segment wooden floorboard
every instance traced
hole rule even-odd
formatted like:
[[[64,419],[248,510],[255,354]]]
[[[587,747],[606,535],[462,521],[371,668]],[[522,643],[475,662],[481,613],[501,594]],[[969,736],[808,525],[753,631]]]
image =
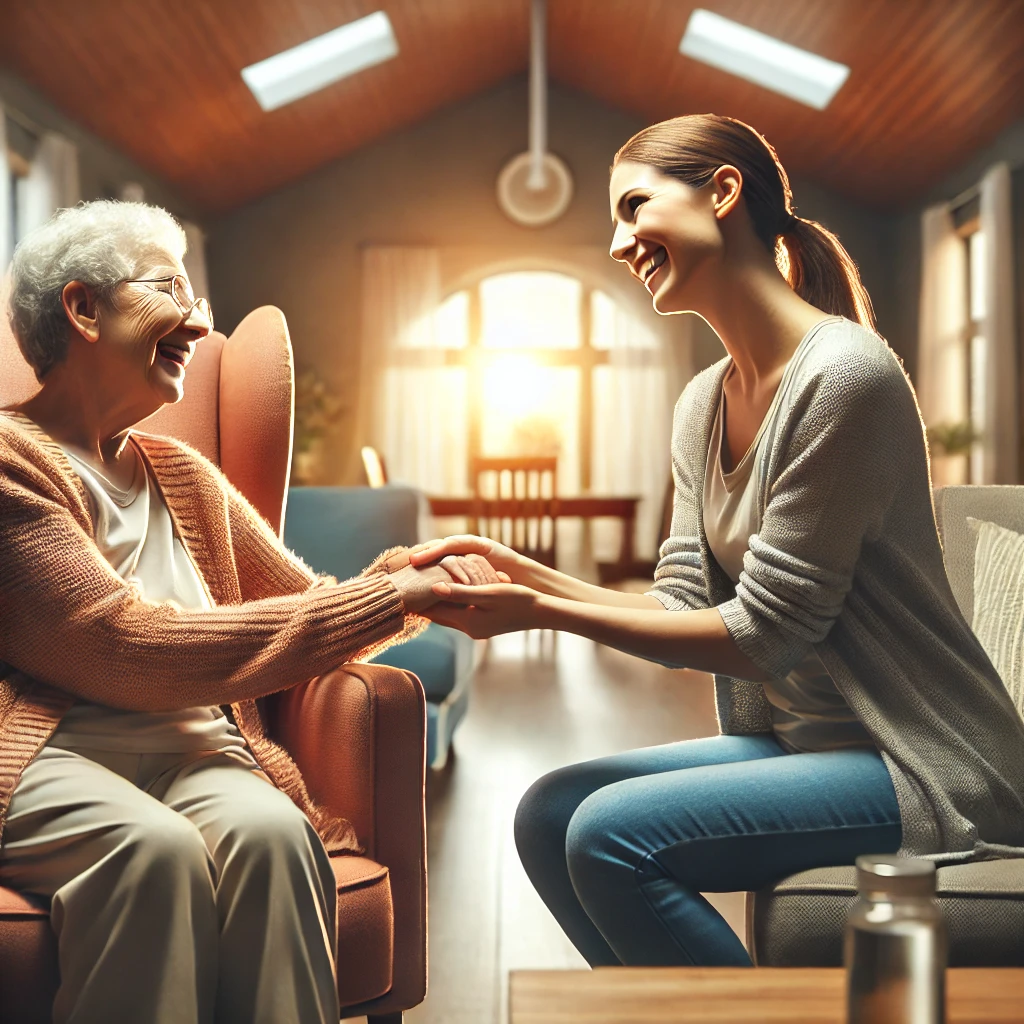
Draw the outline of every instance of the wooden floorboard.
[[[513,813],[522,794],[538,776],[568,763],[637,747],[714,734],[716,730],[710,678],[696,673],[671,671],[566,634],[533,632],[494,639],[474,682],[469,712],[456,734],[455,753],[448,766],[428,780],[429,934],[429,988],[426,1002],[406,1014],[406,1024],[506,1024],[508,971],[533,968],[582,968],[586,966],[534,892],[519,862],[512,835]],[[736,893],[712,897],[734,927],[742,933],[742,897]]]

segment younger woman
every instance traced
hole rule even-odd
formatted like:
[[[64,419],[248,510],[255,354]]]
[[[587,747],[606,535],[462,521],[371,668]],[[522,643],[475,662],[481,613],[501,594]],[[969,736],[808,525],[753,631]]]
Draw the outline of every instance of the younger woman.
[[[913,391],[898,360],[875,330],[871,303],[850,257],[826,228],[794,215],[789,181],[771,146],[751,127],[723,116],[691,115],[656,124],[633,137],[616,155],[611,177],[612,257],[625,265],[662,314],[697,312],[717,331],[728,356],[692,379],[676,406],[672,452],[676,492],[671,538],[663,545],[653,587],[646,595],[623,594],[581,583],[483,538],[448,537],[413,556],[420,565],[447,554],[480,553],[513,581],[480,588],[438,582],[433,590],[447,599],[428,614],[478,637],[527,628],[564,629],[651,660],[715,673],[720,736],[630,752],[560,769],[536,782],[518,807],[515,837],[528,875],[563,928],[591,965],[750,965],[742,943],[699,892],[753,890],[805,868],[852,863],[859,854],[901,851],[947,861],[1024,851],[1024,729],[991,663],[962,617],[946,579],[932,507],[926,443]]]

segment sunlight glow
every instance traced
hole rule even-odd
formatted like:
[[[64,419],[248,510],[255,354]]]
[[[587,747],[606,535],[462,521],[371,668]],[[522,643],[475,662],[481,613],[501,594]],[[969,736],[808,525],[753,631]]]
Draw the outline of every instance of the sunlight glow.
[[[581,345],[580,324],[580,305],[582,297],[582,287],[579,281],[559,273],[530,271],[500,274],[481,282],[482,345],[487,348],[577,348]]]
[[[484,405],[490,410],[510,420],[518,420],[533,414],[550,411],[556,399],[551,375],[532,358],[521,355],[511,355],[498,358],[484,370]]]
[[[481,451],[489,454],[558,455],[562,463],[577,449],[579,369],[572,366],[548,366],[525,350],[578,348],[581,344],[581,320],[582,286],[579,280],[557,272],[529,271],[498,274],[480,282],[481,344],[486,355],[483,367],[481,405]]]

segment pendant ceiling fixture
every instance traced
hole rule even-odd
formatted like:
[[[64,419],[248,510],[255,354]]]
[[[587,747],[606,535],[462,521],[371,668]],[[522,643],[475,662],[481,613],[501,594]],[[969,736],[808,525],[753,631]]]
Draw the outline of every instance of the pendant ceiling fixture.
[[[546,31],[546,0],[531,0],[531,48],[529,94],[529,150],[512,158],[500,172],[497,183],[498,204],[510,219],[524,226],[539,227],[553,222],[567,210],[573,196],[573,179],[568,167],[560,158],[547,151],[547,113],[545,41]]]

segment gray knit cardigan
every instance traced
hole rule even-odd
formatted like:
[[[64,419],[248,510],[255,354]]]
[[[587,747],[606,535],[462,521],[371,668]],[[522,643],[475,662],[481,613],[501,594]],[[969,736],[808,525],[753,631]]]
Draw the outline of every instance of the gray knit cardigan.
[[[675,498],[671,537],[663,545],[652,592],[670,611],[717,607],[738,647],[771,677],[783,678],[813,646],[839,689],[872,736],[891,774],[901,811],[904,853],[945,861],[1024,855],[1024,728],[992,664],[959,611],[945,573],[931,495],[926,441],[915,395],[898,359],[882,338],[849,320],[830,318],[808,333],[795,354],[793,371],[757,471],[763,526],[751,539],[740,580],[735,587],[710,552],[703,528],[702,497],[709,438],[729,357],[697,375],[676,405],[672,449]],[[770,708],[760,684],[716,676],[716,702],[721,732],[728,734],[771,732]]]

